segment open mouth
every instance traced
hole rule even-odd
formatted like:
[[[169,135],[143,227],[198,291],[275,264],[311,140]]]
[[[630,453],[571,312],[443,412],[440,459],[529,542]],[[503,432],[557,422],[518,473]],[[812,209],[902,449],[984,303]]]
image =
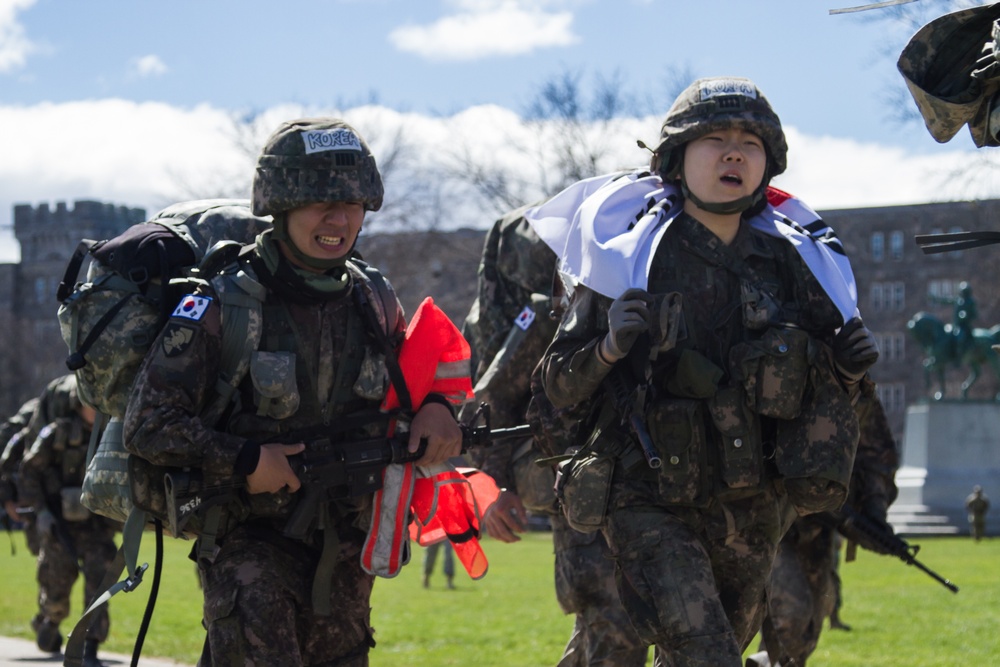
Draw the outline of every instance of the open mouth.
[[[726,183],[737,185],[742,185],[743,179],[739,175],[735,174],[725,174],[719,179]]]
[[[343,237],[331,236],[321,236],[323,235],[314,237],[317,244],[324,247],[336,248],[342,245],[344,241]]]

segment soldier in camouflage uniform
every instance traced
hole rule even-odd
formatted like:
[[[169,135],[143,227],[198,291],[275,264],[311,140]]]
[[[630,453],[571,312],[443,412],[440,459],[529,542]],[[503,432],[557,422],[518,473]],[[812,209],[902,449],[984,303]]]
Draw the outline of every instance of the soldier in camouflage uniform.
[[[14,416],[9,418],[0,428],[0,446],[4,447],[0,453],[0,500],[9,522],[20,522],[25,524],[25,536],[28,547],[32,554],[38,555],[37,533],[34,529],[33,516],[29,528],[28,517],[19,515],[17,511],[19,506],[17,502],[18,498],[16,480],[19,468],[24,452],[24,438],[20,433],[27,425],[39,402],[37,397],[25,402]]]
[[[674,201],[664,203],[673,215],[657,245],[628,249],[636,255],[648,250],[649,262],[628,273],[632,285],[615,296],[600,293],[583,270],[559,329],[541,362],[541,380],[549,400],[559,409],[594,401],[593,432],[579,453],[561,471],[562,500],[573,525],[600,527],[616,561],[619,597],[642,639],[657,648],[657,664],[675,667],[742,667],[742,653],[758,630],[764,611],[765,587],[779,541],[796,515],[838,507],[845,497],[859,426],[850,400],[877,353],[874,339],[857,317],[856,304],[836,304],[802,256],[783,236],[761,231],[768,227],[752,217],[766,209],[765,191],[770,179],[786,168],[786,145],[780,121],[753,82],[733,78],[699,79],[679,95],[661,127],[661,139],[651,164]],[[617,369],[642,382],[651,400],[631,403],[643,410],[638,426],[624,428],[603,382]],[[606,222],[631,231],[635,223],[664,219],[640,197],[631,209],[616,198],[612,212],[644,210]],[[582,254],[585,268],[607,261],[625,263],[626,251],[604,257],[600,248],[585,244]],[[575,224],[592,210],[585,201],[572,218]],[[528,211],[529,219],[545,219],[543,212]],[[644,423],[649,438],[634,437]]]
[[[69,374],[56,378],[49,382],[39,397],[30,399],[19,410],[17,415],[6,423],[0,441],[6,445],[0,458],[0,497],[9,516],[23,523],[26,542],[30,552],[38,556],[40,545],[32,513],[18,514],[16,477],[24,455],[34,442],[42,428],[56,419],[73,416],[76,391],[75,375]]]
[[[85,580],[84,601],[85,608],[100,592],[100,584],[117,551],[114,540],[117,524],[109,519],[92,513],[81,504],[80,499],[88,446],[96,413],[93,408],[80,402],[73,383],[67,380],[59,385],[68,393],[57,400],[68,402],[70,416],[60,417],[42,428],[22,461],[18,485],[20,501],[34,511],[40,543],[37,574],[39,585],[39,613],[32,622],[38,647],[44,651],[57,652],[63,643],[59,625],[69,614],[71,588],[82,571]],[[99,667],[97,645],[106,640],[110,626],[106,605],[96,613],[85,638],[83,659],[85,667]]]
[[[274,228],[259,235],[253,249],[192,296],[184,298],[140,368],[123,424],[128,451],[158,465],[192,466],[203,471],[207,483],[227,482],[246,486],[225,508],[213,545],[203,530],[196,546],[204,596],[204,614],[211,665],[310,665],[365,666],[373,643],[369,603],[374,578],[362,569],[360,560],[371,509],[371,495],[321,502],[304,540],[284,536],[283,528],[296,505],[300,483],[287,459],[308,447],[302,443],[288,444],[281,434],[327,425],[330,439],[346,441],[386,434],[386,417],[378,412],[388,384],[385,358],[406,328],[401,306],[392,291],[366,307],[355,288],[366,279],[350,259],[366,212],[380,209],[383,196],[382,181],[369,147],[352,127],[338,119],[320,118],[285,122],[272,134],[259,157],[253,187],[253,213],[273,216]],[[218,290],[248,277],[265,290],[261,349],[253,355],[250,371],[237,388],[239,399],[219,426],[202,422],[199,415],[213,396],[220,368],[221,328]],[[410,420],[410,452],[417,452],[421,438],[428,442],[418,465],[441,463],[461,452],[461,433],[444,396],[432,394]]]
[[[838,525],[848,540],[876,553],[887,553],[883,546],[850,529],[837,512],[812,515],[798,518],[781,542],[767,589],[768,607],[763,625],[761,651],[748,659],[747,667],[804,666],[816,647],[825,619],[830,618],[832,628],[835,606],[839,601],[838,550]],[[882,405],[875,392],[874,384],[866,377],[862,382],[857,408],[861,431],[851,479],[848,503],[853,510],[884,527],[889,534],[893,531],[887,522],[887,513],[898,492],[894,479],[899,463],[897,448]]]
[[[559,667],[641,667],[646,663],[647,645],[637,636],[620,604],[614,584],[614,571],[605,540],[599,533],[582,533],[571,529],[555,504],[553,469],[538,467],[534,461],[542,455],[561,455],[573,440],[571,432],[558,437],[550,430],[550,443],[535,443],[532,438],[519,441],[503,441],[471,452],[475,465],[495,479],[503,491],[484,516],[484,525],[491,536],[507,543],[520,540],[516,533],[525,531],[527,510],[548,516],[552,527],[555,556],[555,587],[557,600],[564,613],[576,615],[574,628]],[[479,292],[462,331],[471,344],[475,360],[476,399],[490,404],[493,427],[508,427],[523,423],[531,394],[530,375],[556,330],[557,320],[552,314],[556,256],[536,235],[517,209],[497,221],[487,237],[479,270]]]

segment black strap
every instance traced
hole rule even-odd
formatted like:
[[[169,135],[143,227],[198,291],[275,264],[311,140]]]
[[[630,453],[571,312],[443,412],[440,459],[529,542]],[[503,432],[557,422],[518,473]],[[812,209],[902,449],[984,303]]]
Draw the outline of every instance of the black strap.
[[[86,354],[111,321],[126,304],[128,300],[138,293],[131,292],[106,311],[90,331],[87,336],[77,350],[69,355],[66,360],[66,365],[70,371],[75,371],[85,366],[87,362],[86,358]]]
[[[155,606],[162,573],[163,549],[163,525],[159,519],[155,519],[155,544],[156,550],[155,554],[154,575],[144,613],[133,650],[130,667],[137,667],[141,652]]]
[[[62,280],[60,283],[56,294],[58,301],[62,302],[66,300],[74,290],[82,263],[84,258],[98,242],[93,240],[83,239],[77,246],[68,263]]]
[[[968,231],[962,232],[916,235],[915,240],[917,244],[925,254],[934,254],[954,251],[1000,243],[1000,231]]]

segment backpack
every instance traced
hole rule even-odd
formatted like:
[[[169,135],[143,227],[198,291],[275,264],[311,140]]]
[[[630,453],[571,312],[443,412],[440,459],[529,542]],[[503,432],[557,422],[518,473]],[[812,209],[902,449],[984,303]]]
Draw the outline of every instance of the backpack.
[[[254,217],[247,201],[218,199],[184,202],[164,209],[148,221],[131,226],[118,236],[100,241],[82,240],[70,260],[57,292],[60,307],[57,312],[62,336],[70,351],[66,361],[68,368],[76,374],[81,398],[100,412],[115,418],[123,417],[129,390],[145,354],[189,284],[186,280],[196,275],[198,265],[214,245],[221,241],[234,241],[241,244],[252,243],[258,234],[270,227],[270,218]],[[78,283],[77,279],[83,260],[89,255],[92,259],[86,282]]]

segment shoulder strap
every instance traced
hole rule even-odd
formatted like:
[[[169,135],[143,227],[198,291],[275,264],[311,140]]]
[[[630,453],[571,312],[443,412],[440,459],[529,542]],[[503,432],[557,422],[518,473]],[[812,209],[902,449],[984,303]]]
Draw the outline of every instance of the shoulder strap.
[[[364,317],[369,329],[383,348],[387,370],[400,402],[401,409],[408,412],[413,410],[412,401],[399,363],[394,340],[395,333],[398,326],[398,300],[388,283],[379,271],[357,257],[352,257],[347,266],[353,268],[356,279],[352,292],[355,300]],[[380,309],[385,323],[384,328],[379,320],[376,308]],[[369,292],[379,300],[377,306],[369,296]]]
[[[265,287],[246,271],[245,267],[241,265],[237,272],[222,274],[212,281],[218,295],[222,312],[222,356],[219,375],[215,387],[216,395],[201,415],[205,423],[216,423],[233,400],[236,389],[248,371],[252,353],[259,348],[263,330],[263,306],[267,292]]]

